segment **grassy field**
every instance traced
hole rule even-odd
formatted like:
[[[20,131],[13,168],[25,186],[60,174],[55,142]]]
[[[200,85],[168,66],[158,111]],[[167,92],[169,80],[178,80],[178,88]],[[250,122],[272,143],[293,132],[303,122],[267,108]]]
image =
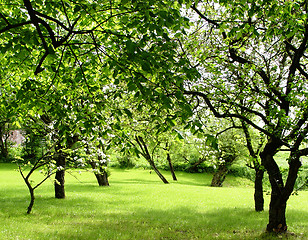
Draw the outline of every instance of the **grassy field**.
[[[270,239],[264,233],[268,216],[268,210],[269,196],[265,196],[266,212],[256,213],[253,209],[253,190],[252,183],[247,180],[228,176],[224,188],[213,188],[209,187],[211,176],[207,174],[198,174],[176,173],[179,181],[166,185],[162,183],[154,173],[150,174],[149,170],[131,170],[111,169],[110,187],[98,187],[93,174],[89,173],[67,175],[66,182],[66,192],[67,198],[63,200],[54,199],[52,182],[47,180],[36,192],[36,200],[32,214],[28,215],[25,214],[29,199],[27,189],[18,172],[13,170],[16,166],[9,164],[0,164],[0,239],[121,239]],[[287,214],[287,220],[290,231],[295,233],[294,237],[289,235],[287,239],[308,239],[308,191],[303,191],[296,196],[292,196],[288,203]],[[170,174],[163,172],[167,176],[171,183]]]

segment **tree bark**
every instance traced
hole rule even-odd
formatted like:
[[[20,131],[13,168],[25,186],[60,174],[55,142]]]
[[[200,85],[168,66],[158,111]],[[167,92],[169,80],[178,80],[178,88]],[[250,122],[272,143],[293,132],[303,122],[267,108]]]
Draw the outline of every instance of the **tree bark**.
[[[6,127],[2,126],[0,128],[0,146],[1,152],[0,156],[3,158],[7,158],[8,156],[8,149],[5,136],[5,128]]]
[[[163,183],[168,184],[169,182],[167,180],[160,172],[156,167],[155,164],[152,163],[151,166],[155,172],[163,182]]]
[[[66,160],[67,154],[62,151],[62,147],[61,144],[57,144],[56,149],[57,154],[56,157],[56,164],[57,170],[55,176],[55,181],[54,185],[55,189],[55,198],[62,199],[66,198],[65,197],[65,189],[64,184],[65,186],[65,178]],[[73,137],[67,138],[67,145],[66,145],[68,149],[72,148],[74,144],[78,141],[78,136],[74,135]]]
[[[55,198],[62,199],[66,198],[65,197],[65,190],[64,186],[65,182],[65,172],[66,162],[66,158],[65,154],[61,151],[61,146],[58,146],[57,149],[56,166],[58,169],[56,172],[54,185],[55,189]]]
[[[269,222],[266,229],[269,232],[285,232],[287,229],[286,219],[285,215],[286,209],[286,201],[282,200],[281,195],[272,192],[271,197],[271,199],[269,209]]]
[[[287,199],[284,199],[283,195],[284,189],[284,185],[281,172],[278,166],[273,157],[276,153],[280,146],[278,139],[270,139],[260,154],[263,166],[264,166],[268,173],[272,191],[271,194],[271,198],[269,208],[269,221],[266,229],[269,232],[283,232],[287,230],[286,220],[285,216],[286,204]]]
[[[212,187],[222,187],[222,185],[225,179],[228,172],[228,169],[226,165],[224,164],[220,165],[219,164],[218,170],[214,173],[211,184]]]
[[[284,185],[281,172],[278,166],[273,157],[277,151],[281,146],[280,141],[276,139],[270,139],[260,154],[263,166],[264,166],[269,176],[270,183],[272,188],[271,197],[269,209],[269,221],[267,227],[267,232],[283,232],[287,231],[286,217],[285,215],[286,211],[287,201],[292,193],[294,188],[295,183],[299,169],[301,166],[300,158],[301,154],[298,148],[300,144],[292,149],[288,160],[289,164],[289,170],[287,179],[285,185]]]
[[[243,121],[241,121],[243,132],[244,130],[245,138],[246,142],[249,153],[253,160],[253,167],[252,167],[255,171],[255,175],[254,188],[255,192],[254,193],[255,211],[259,212],[264,210],[264,205],[263,188],[263,184],[264,170],[258,159],[258,155],[257,153],[261,148],[263,144],[263,143],[262,139],[256,152],[253,147],[251,135],[248,129],[247,123]]]
[[[167,160],[169,164],[170,172],[171,170],[172,177],[174,181],[178,181],[177,180],[173,166],[172,161],[171,163],[171,158],[169,153],[167,153]]]
[[[255,211],[259,212],[264,211],[264,205],[263,188],[263,184],[264,170],[260,168],[259,169],[255,168],[255,172],[256,176],[255,175],[254,190],[255,188],[254,197],[255,207]]]
[[[93,170],[94,170],[94,174],[96,178],[99,185],[100,186],[109,186],[108,175],[106,171],[102,168],[100,166],[99,171],[100,172],[96,171],[97,169],[96,163],[93,161],[91,161],[90,164]]]
[[[136,136],[135,138],[141,150],[141,152],[142,156],[146,159],[155,172],[164,183],[167,184],[169,183],[166,179],[160,172],[156,167],[154,162],[148,149],[146,144],[141,136]]]
[[[27,209],[27,214],[30,214],[32,210],[34,204],[35,198],[34,194],[34,190],[33,188],[29,188],[30,196],[30,201],[29,205]]]

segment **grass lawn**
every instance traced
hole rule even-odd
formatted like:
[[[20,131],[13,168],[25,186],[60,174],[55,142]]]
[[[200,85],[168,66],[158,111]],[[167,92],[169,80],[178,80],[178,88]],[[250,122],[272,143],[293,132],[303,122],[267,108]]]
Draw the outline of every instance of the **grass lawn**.
[[[28,191],[18,172],[13,170],[15,166],[11,164],[0,164],[0,239],[88,239],[175,239],[272,239],[265,235],[264,231],[267,223],[269,196],[265,196],[266,212],[256,213],[253,209],[253,190],[252,183],[247,180],[228,176],[224,188],[215,188],[209,187],[211,176],[207,174],[192,174],[177,172],[178,182],[173,182],[169,173],[163,172],[172,183],[166,185],[162,183],[156,175],[148,170],[132,170],[111,169],[110,187],[98,187],[94,175],[90,173],[74,174],[74,176],[67,174],[66,183],[66,200],[54,199],[52,182],[48,181],[36,190],[36,198],[33,213],[29,215],[25,214],[29,199]],[[287,221],[290,231],[295,233],[295,236],[288,236],[288,239],[308,239],[308,191],[302,191],[296,196],[292,196],[288,203],[287,212]]]

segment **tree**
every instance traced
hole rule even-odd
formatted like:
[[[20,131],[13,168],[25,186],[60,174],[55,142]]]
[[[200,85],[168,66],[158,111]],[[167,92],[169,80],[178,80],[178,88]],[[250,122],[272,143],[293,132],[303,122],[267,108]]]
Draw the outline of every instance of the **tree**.
[[[195,113],[194,118],[199,121],[202,126],[203,134],[199,132],[195,138],[195,144],[200,154],[199,161],[195,163],[192,167],[195,167],[203,162],[206,162],[214,167],[214,174],[212,179],[211,186],[216,187],[221,187],[228,173],[230,168],[240,156],[244,157],[245,153],[242,134],[235,122],[226,121],[226,119],[217,119],[211,115],[212,114],[201,106],[197,106]]]
[[[219,137],[218,143],[219,147],[217,155],[216,163],[217,165],[217,169],[214,173],[211,184],[211,186],[216,187],[221,187],[229,170],[232,165],[238,158],[241,154],[241,151],[243,151],[243,146],[241,142],[241,136],[234,131],[234,129],[227,129],[229,130],[223,132]]]
[[[125,113],[121,119],[121,125],[117,125],[118,130],[115,134],[117,135],[121,145],[125,146],[121,150],[121,152],[129,152],[130,154],[134,154],[138,157],[141,155],[149,164],[154,171],[163,182],[163,183],[168,184],[168,181],[159,170],[156,165],[155,157],[162,143],[163,139],[161,130],[165,127],[162,122],[164,117],[156,115],[154,110],[154,112],[148,109],[143,108],[139,109],[137,104],[132,104],[129,106],[127,105],[133,97],[128,92],[124,99],[124,96],[117,109],[122,109]]]
[[[99,186],[109,186],[109,182],[108,179],[109,175],[109,171],[107,166],[109,161],[109,157],[105,152],[105,146],[109,144],[105,139],[97,139],[90,141],[89,137],[88,139],[84,139],[80,142],[82,142],[83,146],[81,146],[77,147],[77,152],[80,148],[84,147],[85,151],[85,153],[80,155],[82,156],[80,157],[84,158],[79,160],[83,166],[84,168],[88,164],[90,165],[95,176],[97,180]],[[97,130],[100,131],[100,127],[97,127]],[[103,146],[103,143],[107,143],[105,144]]]
[[[173,180],[176,181],[177,181],[177,179],[174,169],[173,164],[171,159],[170,150],[171,152],[171,147],[172,143],[168,142],[166,142],[166,146],[163,148],[166,152],[167,157],[167,161],[169,166],[170,171],[172,175]]]
[[[282,232],[287,230],[285,214],[286,204],[293,190],[299,169],[301,165],[300,157],[308,154],[308,149],[302,146],[307,136],[308,129],[307,86],[306,82],[308,75],[306,69],[307,60],[306,56],[308,35],[307,14],[307,1],[302,2],[294,1],[283,2],[279,1],[238,1],[218,1],[212,4],[204,1],[193,4],[192,9],[200,18],[203,26],[195,31],[206,37],[206,46],[199,41],[197,36],[186,44],[192,57],[192,61],[198,63],[200,77],[198,81],[187,83],[184,94],[206,105],[217,118],[238,118],[267,136],[267,140],[263,149],[260,153],[262,163],[269,176],[272,190],[267,231],[272,232]],[[290,154],[287,160],[289,164],[288,178],[284,181],[274,156],[279,150],[288,150]]]
[[[49,149],[46,153],[39,158],[34,160],[33,163],[29,162],[25,162],[24,159],[19,159],[18,162],[19,171],[24,181],[28,188],[30,196],[30,201],[27,210],[27,214],[30,214],[34,205],[35,200],[35,196],[34,191],[49,178],[54,174],[56,169],[54,161],[53,163],[54,155],[53,157],[54,151],[49,151]],[[39,181],[35,183],[31,178],[32,174],[37,170],[41,170],[44,175]]]
[[[128,91],[135,93],[136,102],[141,102],[142,98],[137,96],[145,95],[151,91],[151,86],[145,86],[145,81],[150,80],[154,85],[157,78],[166,81],[173,77],[172,73],[177,72],[184,63],[175,60],[173,50],[175,43],[168,37],[169,33],[182,33],[189,22],[179,14],[180,7],[183,1],[125,1],[121,0],[95,2],[91,1],[78,1],[62,0],[58,2],[32,2],[28,0],[18,1],[4,0],[0,16],[1,56],[4,63],[11,67],[5,69],[8,76],[6,83],[10,81],[13,75],[18,76],[16,85],[20,86],[17,95],[17,100],[27,102],[25,109],[35,114],[55,116],[56,125],[61,139],[66,142],[65,134],[71,133],[92,134],[93,127],[106,124],[106,118],[101,114],[94,119],[84,113],[89,109],[94,112],[102,112],[106,106],[106,89],[114,89],[123,82]],[[164,89],[154,91],[153,95],[146,98],[146,102],[156,101],[165,109],[170,108],[170,103],[163,93]],[[120,93],[116,89],[112,94],[116,100]],[[49,102],[48,107],[44,109],[44,99]],[[67,124],[62,124],[63,116],[67,117]],[[164,66],[167,59],[170,63],[168,67]],[[76,129],[67,129],[74,125]],[[183,78],[178,74],[177,79]],[[106,134],[107,131],[98,135]]]

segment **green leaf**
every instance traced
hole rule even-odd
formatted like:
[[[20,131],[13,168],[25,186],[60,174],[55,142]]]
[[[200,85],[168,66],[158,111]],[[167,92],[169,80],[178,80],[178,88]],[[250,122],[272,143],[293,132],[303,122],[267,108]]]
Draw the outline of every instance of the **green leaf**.
[[[177,138],[180,139],[184,139],[184,138],[181,133],[181,132],[175,129],[174,131],[177,133]]]
[[[134,43],[130,40],[130,39],[126,41],[126,49],[128,50],[129,54],[133,54],[135,52],[136,48],[136,44]]]
[[[126,113],[128,117],[132,119],[133,115],[130,110],[129,110],[125,108],[126,109],[123,109],[125,113]]]
[[[150,64],[147,62],[143,61],[142,64],[142,69],[143,71],[151,73],[152,72]]]

